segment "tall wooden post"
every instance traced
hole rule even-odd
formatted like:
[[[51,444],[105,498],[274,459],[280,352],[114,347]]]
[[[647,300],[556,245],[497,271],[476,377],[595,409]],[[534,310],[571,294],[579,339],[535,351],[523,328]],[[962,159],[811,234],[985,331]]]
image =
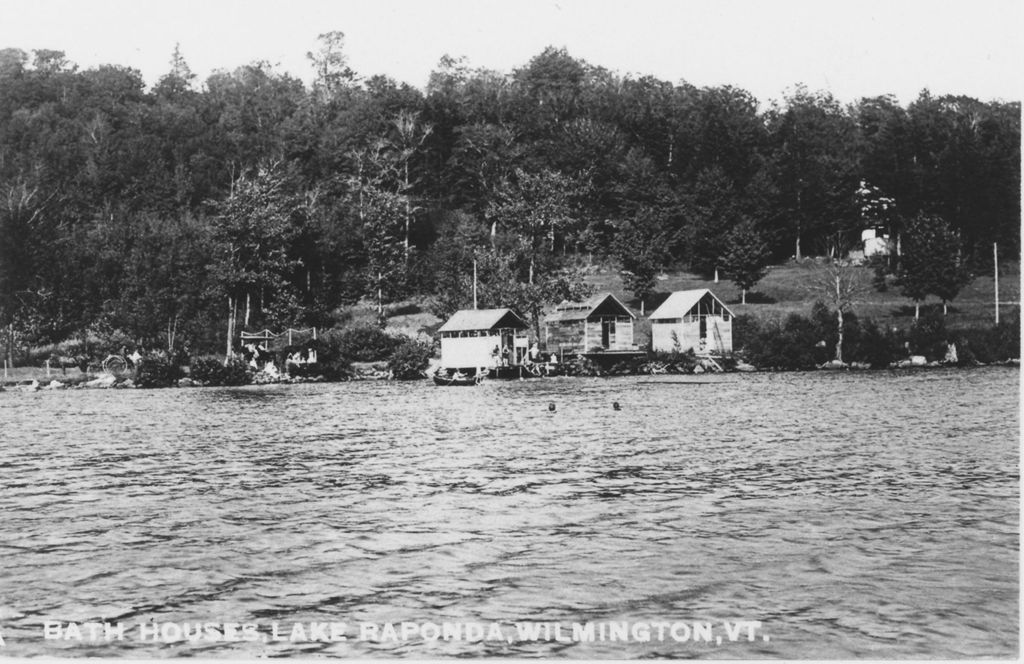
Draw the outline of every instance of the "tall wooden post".
[[[224,363],[226,367],[232,356],[233,346],[234,322],[234,301],[232,297],[228,295],[228,305],[229,309],[228,314],[226,352]]]
[[[998,260],[998,252],[997,243],[994,243],[993,247],[994,251],[994,287],[995,309],[995,324],[999,325],[999,303]]]
[[[478,307],[477,288],[477,263],[474,259],[473,266],[473,307],[475,311]]]
[[[378,319],[379,323],[383,322],[384,318],[384,313],[382,299],[382,274],[379,270],[378,275]]]

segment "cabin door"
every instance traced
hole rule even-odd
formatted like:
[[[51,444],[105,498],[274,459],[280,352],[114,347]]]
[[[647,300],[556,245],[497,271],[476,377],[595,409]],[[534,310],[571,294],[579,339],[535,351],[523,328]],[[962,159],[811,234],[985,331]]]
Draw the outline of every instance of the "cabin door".
[[[610,349],[615,336],[615,320],[604,319],[601,323],[601,344],[604,349]]]
[[[707,317],[704,315],[699,315],[699,341],[701,350],[707,348]]]

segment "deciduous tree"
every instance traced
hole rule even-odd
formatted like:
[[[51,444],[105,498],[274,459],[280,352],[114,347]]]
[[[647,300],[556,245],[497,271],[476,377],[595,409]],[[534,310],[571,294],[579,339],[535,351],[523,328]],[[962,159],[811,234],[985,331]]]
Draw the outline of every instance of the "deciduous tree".
[[[741,290],[741,303],[745,305],[746,293],[765,276],[771,255],[768,243],[764,235],[753,221],[745,218],[729,232],[725,241],[725,251],[719,260],[726,273]]]
[[[844,315],[851,311],[867,289],[862,270],[847,260],[830,259],[823,266],[813,268],[809,289],[819,300],[828,304],[835,311],[837,336],[834,359],[837,364],[843,365]]]
[[[963,259],[963,251],[959,236],[941,216],[921,214],[917,216],[908,224],[904,238],[900,267],[897,277],[903,293],[915,302],[915,319],[920,315],[920,303],[930,294],[938,296],[943,303],[943,312],[946,313],[948,302],[953,300],[963,286],[970,282],[971,278]]]
[[[291,189],[281,166],[273,163],[236,180],[228,198],[212,203],[213,235],[216,253],[212,271],[215,286],[226,299],[228,307],[227,342],[227,356],[232,354],[239,304],[244,303],[243,325],[248,325],[254,307],[265,307],[271,304],[270,297],[287,298],[290,272],[299,263],[288,255],[289,244],[309,213],[304,199]]]

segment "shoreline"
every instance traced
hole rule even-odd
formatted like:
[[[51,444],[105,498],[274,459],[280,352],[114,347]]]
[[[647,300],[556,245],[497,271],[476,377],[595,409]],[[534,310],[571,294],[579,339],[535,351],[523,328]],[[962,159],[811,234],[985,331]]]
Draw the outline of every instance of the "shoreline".
[[[249,382],[238,385],[212,385],[185,377],[168,386],[140,388],[130,377],[104,373],[95,374],[89,373],[63,380],[53,376],[47,384],[35,379],[14,380],[8,379],[0,380],[0,392],[24,392],[111,389],[144,389],[149,390],[184,389],[210,387],[242,387],[260,385],[291,385],[313,383],[341,383],[375,381],[411,383],[429,381],[429,375],[419,379],[399,380],[392,377],[386,372],[372,366],[342,380],[328,380],[322,376],[310,377],[274,377],[258,374]],[[968,364],[952,364],[933,362],[921,365],[903,361],[884,368],[872,368],[856,362],[840,366],[826,364],[813,369],[785,369],[748,367],[721,371],[689,372],[645,372],[611,373],[600,375],[567,374],[540,377],[487,379],[491,381],[509,381],[518,380],[541,381],[557,378],[613,378],[629,376],[652,378],[663,376],[698,376],[745,373],[786,373],[850,372],[865,373],[898,372],[914,372],[947,369],[969,370],[993,367],[1020,368],[1020,358],[1015,358],[997,362]]]

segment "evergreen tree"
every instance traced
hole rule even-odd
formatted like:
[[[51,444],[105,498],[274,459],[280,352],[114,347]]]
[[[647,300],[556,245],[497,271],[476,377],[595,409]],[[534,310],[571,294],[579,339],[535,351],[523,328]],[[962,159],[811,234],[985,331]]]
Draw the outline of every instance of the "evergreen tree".
[[[742,291],[741,303],[746,305],[746,293],[767,274],[767,268],[770,257],[770,250],[764,235],[751,220],[745,219],[735,226],[726,237],[725,252],[721,257],[720,261],[725,271]]]

